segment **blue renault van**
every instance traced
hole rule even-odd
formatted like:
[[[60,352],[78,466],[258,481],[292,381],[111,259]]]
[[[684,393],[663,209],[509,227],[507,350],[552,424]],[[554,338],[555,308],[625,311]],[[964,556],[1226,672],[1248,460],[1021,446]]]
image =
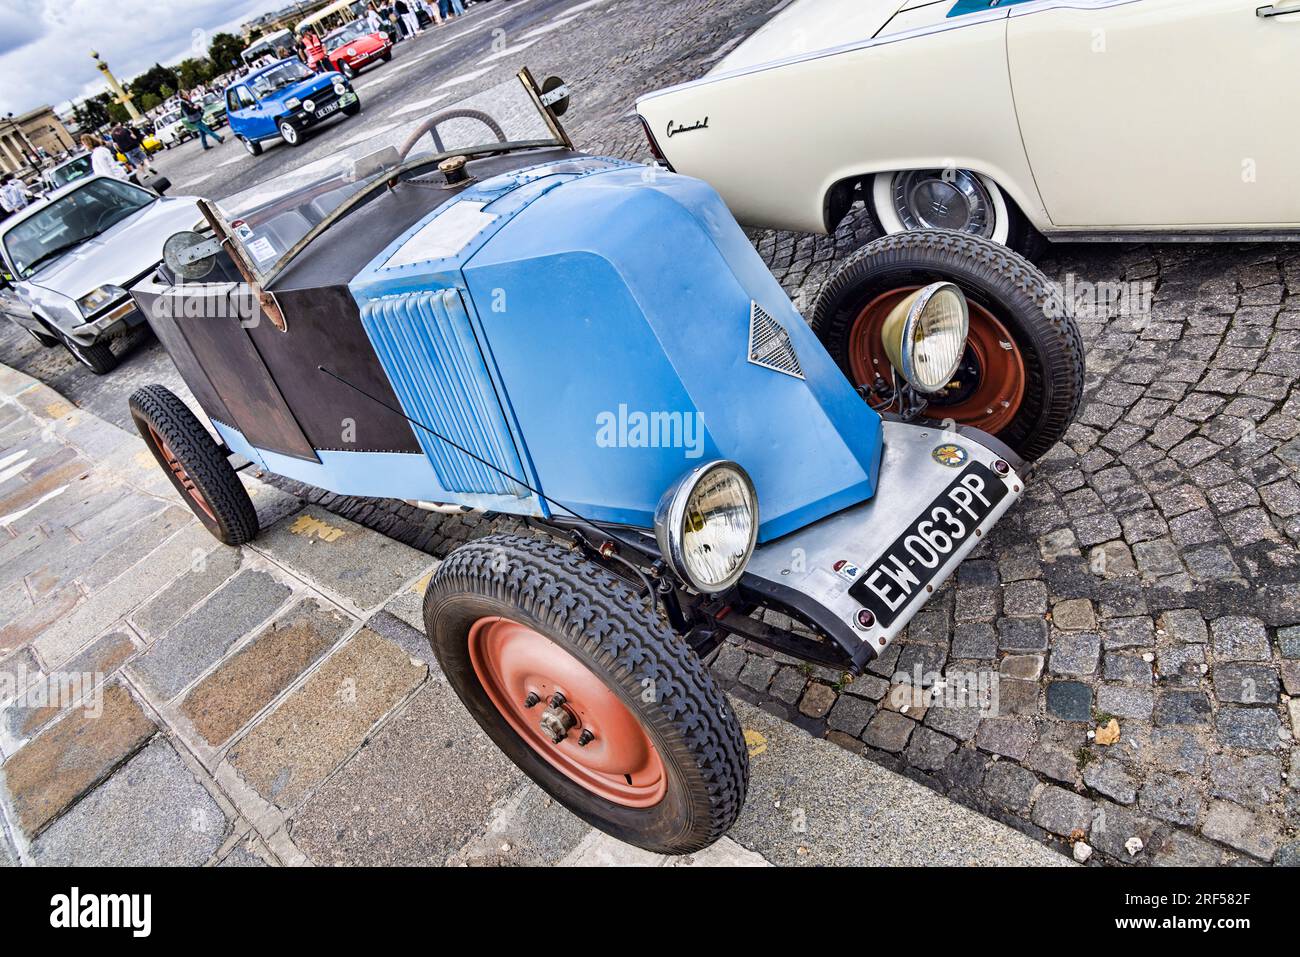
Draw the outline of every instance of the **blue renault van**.
[[[361,112],[361,102],[347,79],[338,72],[315,73],[294,56],[250,73],[226,89],[225,93],[230,129],[252,156],[260,155],[265,141],[278,137],[291,147],[301,145],[306,130],[339,114],[351,116]]]

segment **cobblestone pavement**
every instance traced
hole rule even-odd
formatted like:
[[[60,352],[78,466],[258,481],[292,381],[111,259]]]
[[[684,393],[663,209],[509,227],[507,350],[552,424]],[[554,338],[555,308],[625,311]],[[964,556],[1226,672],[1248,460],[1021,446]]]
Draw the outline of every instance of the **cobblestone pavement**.
[[[1057,246],[1040,263],[1051,278],[1079,292],[1078,283],[1151,284],[1151,308],[1079,314],[1088,348],[1088,391],[1079,422],[1044,461],[1028,495],[870,672],[855,681],[747,646],[727,646],[713,666],[735,694],[1057,847],[1083,840],[1101,863],[1297,862],[1300,819],[1300,628],[1300,250],[1291,245]],[[567,121],[576,141],[587,150],[641,160],[647,155],[631,105],[636,94],[701,73],[717,51],[765,17],[771,2],[610,2],[600,17],[542,35],[526,56],[538,68],[565,76],[581,92]],[[319,490],[292,488],[314,503],[439,557],[463,540],[491,532],[498,520],[475,515],[431,516],[402,503],[337,498]],[[830,238],[755,231],[755,246],[804,311],[840,257],[872,236],[861,212]],[[939,675],[998,673],[1000,715],[896,701],[890,688],[919,667],[923,686]]]

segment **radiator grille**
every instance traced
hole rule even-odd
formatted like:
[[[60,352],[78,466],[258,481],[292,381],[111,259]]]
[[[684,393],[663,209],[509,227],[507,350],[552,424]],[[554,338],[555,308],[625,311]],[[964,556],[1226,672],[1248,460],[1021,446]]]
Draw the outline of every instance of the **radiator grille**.
[[[468,317],[457,289],[420,292],[371,300],[361,310],[362,319],[406,415],[450,439],[510,475],[524,478],[522,466],[495,390],[486,369]],[[505,495],[524,498],[532,493],[419,427],[412,427],[445,490],[454,492]]]
[[[801,379],[805,378],[800,363],[786,330],[755,301],[751,305],[751,315],[749,341],[749,361],[757,365]]]

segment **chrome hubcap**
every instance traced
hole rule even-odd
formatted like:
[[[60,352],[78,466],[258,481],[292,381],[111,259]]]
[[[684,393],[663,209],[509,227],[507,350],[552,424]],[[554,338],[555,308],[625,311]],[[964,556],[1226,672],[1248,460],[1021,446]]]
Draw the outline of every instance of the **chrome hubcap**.
[[[971,172],[964,170],[921,170],[896,174],[892,186],[892,195],[895,211],[906,229],[943,228],[991,238],[996,224],[992,198],[982,181]]]

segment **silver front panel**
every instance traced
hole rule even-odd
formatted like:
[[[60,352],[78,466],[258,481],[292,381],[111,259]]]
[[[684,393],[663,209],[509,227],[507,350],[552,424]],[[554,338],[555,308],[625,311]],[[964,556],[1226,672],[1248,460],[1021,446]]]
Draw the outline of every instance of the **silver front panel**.
[[[883,423],[883,454],[876,495],[870,500],[756,549],[745,573],[802,592],[825,607],[879,653],[904,629],[907,623],[1022,494],[1025,482],[1012,468],[1003,479],[1008,492],[972,534],[960,543],[924,589],[888,627],[861,628],[856,617],[863,606],[847,592],[855,580],[876,561],[947,488],[972,460],[992,468],[1000,456],[964,435],[932,428],[887,421]],[[956,445],[970,456],[957,468],[940,463],[934,450],[947,445]],[[856,575],[847,567],[835,568],[841,562],[856,570]]]

